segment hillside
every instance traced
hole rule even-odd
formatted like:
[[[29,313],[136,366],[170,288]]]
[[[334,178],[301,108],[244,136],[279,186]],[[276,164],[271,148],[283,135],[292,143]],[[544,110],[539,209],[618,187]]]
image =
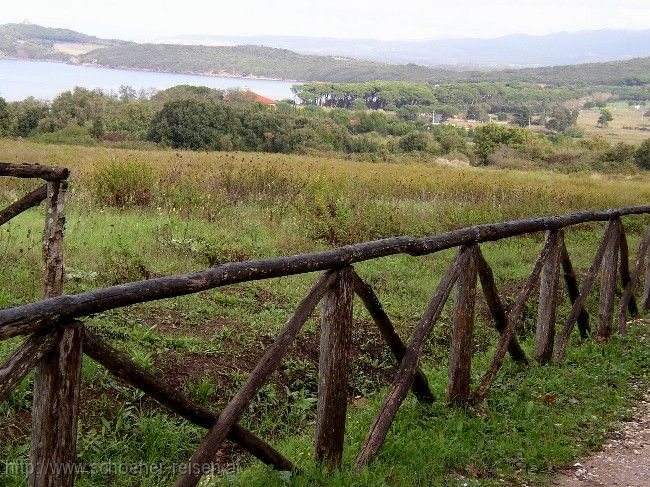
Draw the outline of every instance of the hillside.
[[[67,29],[51,28],[28,24],[5,24],[0,26],[0,57],[35,59],[69,60],[71,56],[101,47],[112,45],[121,44],[121,41],[102,39]]]
[[[217,74],[299,80],[325,80],[340,82],[353,79],[367,81],[381,78],[391,80],[399,80],[403,79],[424,81],[435,77],[435,71],[425,67],[414,65],[392,65],[340,57],[306,55],[287,50],[260,46],[204,46],[161,44],[128,44],[99,49],[83,55],[80,61],[96,63],[103,66],[120,67],[161,71]]]
[[[334,38],[291,36],[251,36],[189,35],[172,37],[163,41],[170,43],[219,45],[260,45],[288,49],[304,54],[335,55],[388,63],[414,63],[432,66],[448,65],[484,68],[505,67],[531,67],[621,60],[650,55],[650,30],[595,30],[568,33],[560,32],[541,36],[518,34],[489,39],[467,38],[407,40],[348,39]]]
[[[67,61],[113,67],[159,71],[231,75],[308,81],[351,82],[379,80],[425,81],[433,83],[468,81],[521,81],[554,85],[643,85],[650,82],[650,57],[622,61],[537,68],[498,70],[462,70],[442,67],[436,68],[413,64],[391,64],[342,57],[302,54],[285,49],[251,45],[231,46],[208,46],[169,44],[143,44],[103,39],[69,30],[19,24],[0,25],[0,57]]]

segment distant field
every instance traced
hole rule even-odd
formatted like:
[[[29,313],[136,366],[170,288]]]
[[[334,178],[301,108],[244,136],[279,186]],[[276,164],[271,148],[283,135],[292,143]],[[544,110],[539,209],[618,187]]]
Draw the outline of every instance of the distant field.
[[[77,56],[88,53],[93,50],[98,49],[105,46],[99,44],[79,43],[54,43],[53,48],[57,51],[59,51],[72,56]]]
[[[607,128],[600,128],[596,127],[597,121],[600,115],[600,110],[596,109],[590,110],[581,110],[578,120],[578,125],[585,130],[586,135],[603,137],[613,141],[636,142],[640,142],[646,139],[650,138],[650,118],[642,116],[650,107],[643,107],[639,110],[630,107],[626,104],[621,103],[617,103],[610,106],[613,116],[613,120]]]
[[[650,117],[644,117],[643,114],[648,111],[650,107],[643,107],[638,110],[623,103],[617,103],[607,106],[612,112],[614,118],[605,129],[596,126],[600,113],[600,109],[581,110],[578,119],[577,125],[584,130],[586,137],[602,137],[613,142],[620,142],[639,143],[650,138]],[[471,120],[457,119],[452,119],[448,123],[455,126],[467,128],[473,128],[484,125],[484,123]],[[535,125],[530,128],[536,132],[546,131],[542,126]]]

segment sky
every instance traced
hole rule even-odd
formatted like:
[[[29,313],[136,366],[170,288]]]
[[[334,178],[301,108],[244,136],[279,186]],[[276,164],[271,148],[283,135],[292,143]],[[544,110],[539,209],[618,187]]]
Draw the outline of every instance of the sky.
[[[290,35],[320,37],[392,39],[426,39],[460,37],[491,38],[513,33],[546,34],[555,32],[600,29],[650,29],[650,0],[370,0],[230,0],[226,1],[212,0],[101,0],[5,0],[0,11],[0,23],[29,21],[41,25],[69,28],[98,36],[140,41],[164,39],[178,35]]]

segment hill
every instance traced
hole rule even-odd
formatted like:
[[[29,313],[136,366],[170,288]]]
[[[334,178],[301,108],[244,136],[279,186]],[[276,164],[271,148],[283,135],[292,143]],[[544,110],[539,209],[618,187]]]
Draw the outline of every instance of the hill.
[[[287,50],[262,46],[205,46],[162,44],[129,44],[103,48],[87,53],[79,58],[83,62],[95,63],[104,66],[142,69],[160,71],[243,76],[297,80],[326,80],[336,82],[352,80],[367,81],[377,79],[399,80],[403,79],[424,81],[434,77],[434,71],[426,67],[414,65],[393,65],[339,57],[307,55]]]
[[[69,60],[71,56],[106,46],[119,44],[123,41],[102,39],[67,29],[45,27],[29,24],[5,24],[0,26],[0,56],[5,57],[35,59],[48,59],[64,61]]]
[[[287,49],[306,54],[337,55],[387,63],[414,63],[432,66],[448,65],[485,68],[504,67],[533,67],[621,60],[650,55],[650,30],[596,30],[571,33],[563,32],[540,36],[517,34],[490,39],[468,38],[421,40],[394,40],[325,38],[290,36],[234,36],[188,35],[175,37],[166,41],[186,44],[235,45],[255,44]]]
[[[465,70],[441,67],[434,68],[416,64],[390,64],[344,57],[302,54],[287,49],[250,45],[228,46],[209,46],[170,44],[143,44],[98,38],[70,30],[20,24],[0,25],[0,57],[53,60],[92,64],[101,66],[158,71],[253,77],[309,81],[352,82],[383,80],[426,81],[431,83],[493,81],[522,81],[539,84],[592,86],[599,85],[623,85],[642,86],[650,83],[650,57],[621,61],[537,68],[497,70]]]

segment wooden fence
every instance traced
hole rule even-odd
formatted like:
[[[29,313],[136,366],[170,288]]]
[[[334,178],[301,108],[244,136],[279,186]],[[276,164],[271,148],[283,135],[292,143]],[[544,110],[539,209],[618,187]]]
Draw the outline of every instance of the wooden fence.
[[[364,468],[378,453],[398,410],[410,390],[420,402],[430,403],[435,399],[418,364],[426,342],[455,286],[455,293],[446,400],[451,405],[476,404],[486,396],[507,354],[520,363],[528,360],[516,337],[516,327],[527,301],[538,288],[539,306],[533,358],[540,363],[563,362],[568,341],[576,324],[582,338],[589,337],[591,319],[584,305],[600,272],[600,296],[595,338],[605,341],[614,330],[625,334],[628,315],[635,317],[639,314],[635,293],[644,278],[642,308],[650,309],[650,230],[645,235],[638,250],[634,268],[630,270],[628,245],[621,216],[650,214],[650,206],[574,213],[567,215],[479,225],[424,238],[396,237],[342,247],[329,251],[269,259],[222,264],[200,272],[139,281],[63,297],[63,244],[65,180],[69,174],[66,169],[0,164],[0,176],[45,178],[47,184],[0,212],[0,224],[46,198],[47,208],[44,249],[45,265],[45,300],[0,311],[0,339],[30,335],[0,369],[0,401],[5,399],[31,369],[36,368],[32,426],[30,486],[73,486],[75,469],[59,467],[74,464],[81,364],[84,353],[108,369],[113,375],[145,393],[176,414],[208,430],[175,486],[196,486],[227,437],[265,463],[281,470],[294,470],[294,465],[266,442],[237,423],[253,399],[278,366],[304,324],[322,300],[315,458],[332,468],[341,465],[346,416],[353,299],[356,294],[370,314],[399,365],[395,377],[357,457],[356,468]],[[139,303],[178,296],[243,282],[313,272],[323,271],[237,393],[220,412],[205,408],[169,386],[98,337],[79,320],[87,315]],[[459,248],[406,344],[400,338],[371,286],[357,274],[352,264],[395,254],[425,255],[452,248]],[[491,269],[481,253],[480,243],[545,231],[544,245],[510,312],[500,298]],[[471,375],[474,314],[478,281],[500,337],[496,351],[480,382],[472,390]],[[564,242],[564,228],[588,222],[606,222],[603,239],[580,286]],[[555,331],[561,273],[571,302],[571,312]],[[615,310],[615,290],[619,280],[624,291]]]

